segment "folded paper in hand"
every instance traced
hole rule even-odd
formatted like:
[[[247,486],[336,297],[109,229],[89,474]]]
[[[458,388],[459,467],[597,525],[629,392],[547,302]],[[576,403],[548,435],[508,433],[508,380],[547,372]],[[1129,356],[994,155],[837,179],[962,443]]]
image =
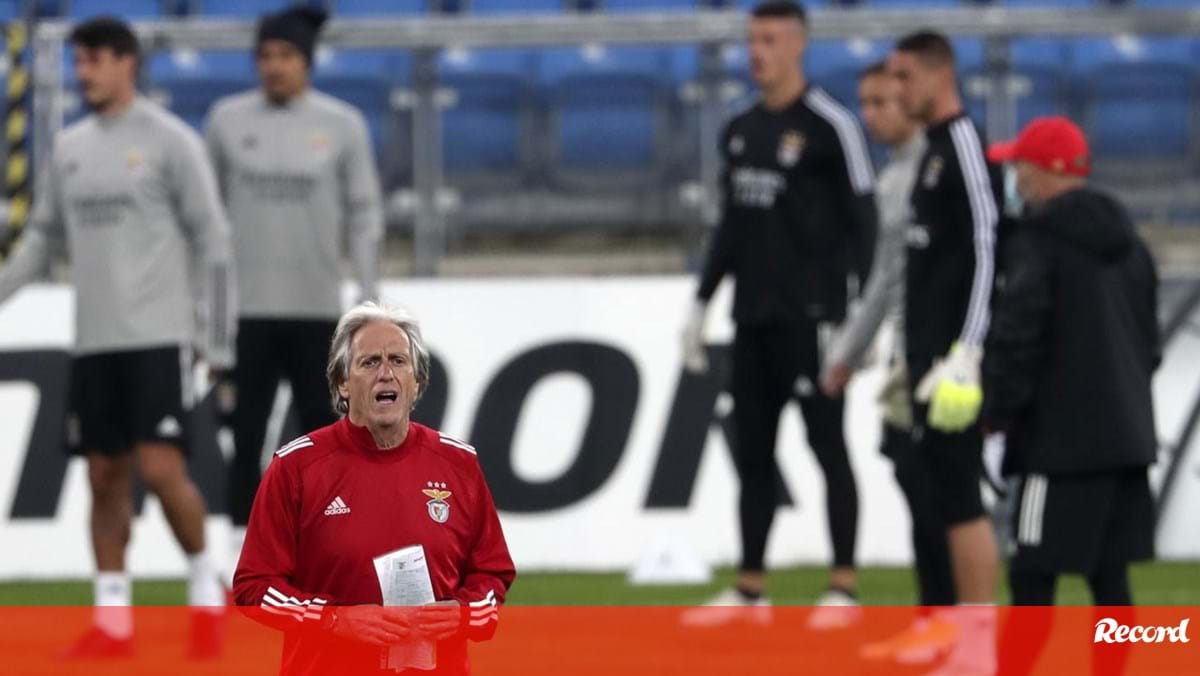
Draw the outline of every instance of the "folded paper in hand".
[[[382,595],[384,606],[399,606],[416,607],[435,602],[423,545],[411,545],[374,558],[374,564]],[[403,644],[387,647],[381,658],[381,667],[397,671],[405,669],[432,670],[436,665],[436,643],[431,639],[418,636],[414,632]]]

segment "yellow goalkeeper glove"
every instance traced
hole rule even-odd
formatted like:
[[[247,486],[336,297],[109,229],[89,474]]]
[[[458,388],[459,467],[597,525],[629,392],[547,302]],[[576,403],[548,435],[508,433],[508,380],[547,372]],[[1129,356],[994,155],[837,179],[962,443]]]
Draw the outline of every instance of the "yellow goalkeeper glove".
[[[977,420],[981,407],[983,396],[980,380],[980,364],[983,351],[978,347],[957,342],[946,357],[937,361],[922,380],[915,393],[917,402],[929,402],[927,421],[931,428],[944,432],[958,432],[964,430]]]

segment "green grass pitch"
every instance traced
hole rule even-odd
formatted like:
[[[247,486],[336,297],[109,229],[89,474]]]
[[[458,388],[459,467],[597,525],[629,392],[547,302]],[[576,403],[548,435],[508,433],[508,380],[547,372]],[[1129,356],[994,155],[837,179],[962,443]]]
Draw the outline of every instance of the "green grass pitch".
[[[507,603],[526,605],[685,605],[699,603],[732,581],[734,572],[724,568],[717,572],[711,584],[690,586],[632,586],[621,573],[539,573],[519,574]],[[1158,562],[1134,566],[1132,576],[1135,602],[1141,605],[1177,605],[1200,606],[1200,563]],[[83,580],[67,581],[21,581],[0,583],[0,605],[86,605],[91,603],[91,582]],[[871,605],[909,605],[915,602],[913,574],[909,568],[865,568],[860,573],[859,594],[862,602]],[[769,576],[769,595],[775,604],[800,605],[811,603],[823,590],[827,582],[825,570],[814,566],[777,570]],[[181,605],[186,603],[185,584],[182,580],[145,580],[134,583],[134,603],[140,605]],[[1079,577],[1068,576],[1061,579],[1058,589],[1058,602],[1062,605],[1088,605],[1090,599],[1084,582]],[[1002,583],[997,593],[999,602],[1007,601],[1007,589]]]

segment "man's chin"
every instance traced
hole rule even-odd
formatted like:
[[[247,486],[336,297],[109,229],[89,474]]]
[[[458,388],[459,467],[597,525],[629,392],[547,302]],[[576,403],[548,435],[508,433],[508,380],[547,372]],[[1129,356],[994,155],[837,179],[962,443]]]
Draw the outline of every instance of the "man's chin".
[[[398,411],[394,411],[386,409],[382,410],[375,409],[372,413],[370,420],[371,426],[380,429],[393,429],[405,423],[405,416]]]

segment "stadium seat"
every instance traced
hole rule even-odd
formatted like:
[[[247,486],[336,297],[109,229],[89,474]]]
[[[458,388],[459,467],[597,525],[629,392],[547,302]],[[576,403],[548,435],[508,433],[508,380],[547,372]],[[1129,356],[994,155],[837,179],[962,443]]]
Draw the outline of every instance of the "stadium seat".
[[[332,4],[332,14],[341,17],[386,16],[410,16],[424,13],[428,11],[429,0],[336,0]]]
[[[392,115],[392,90],[397,85],[408,81],[411,70],[407,54],[394,51],[374,50],[336,50],[324,48],[318,52],[313,77],[313,87],[352,105],[362,113],[368,124],[372,142],[378,156],[383,147]]]
[[[68,0],[26,0],[26,2],[18,5],[21,11],[17,14],[23,14],[35,19],[53,18],[57,18],[65,16],[68,10],[67,4]]]
[[[639,184],[662,171],[665,165],[665,151],[661,143],[666,139],[670,87],[663,77],[670,69],[669,50],[643,47],[592,47],[547,50],[543,57],[543,80],[549,87],[552,156],[555,160],[557,173],[566,182],[594,186],[596,181],[608,181],[626,185]]]
[[[255,79],[251,53],[243,50],[231,52],[198,52],[180,50],[173,52],[158,52],[151,55],[147,70],[151,83],[151,96],[157,98],[194,128],[201,129],[212,103],[219,98],[254,87]]]
[[[162,13],[163,6],[160,0],[71,0],[69,6],[70,12],[69,16],[73,18],[87,18],[102,15],[116,15],[126,19],[133,20],[159,17]]]
[[[760,4],[764,0],[726,0],[725,4],[735,8],[739,8],[748,12]],[[814,0],[810,1],[802,1],[806,10],[817,9],[822,8],[828,5],[834,5],[839,4],[834,0]]]
[[[852,110],[857,110],[857,79],[863,69],[886,58],[891,47],[890,41],[856,39],[814,40],[809,44],[805,59],[807,74],[812,81],[828,91],[837,100]]]
[[[0,21],[7,21],[12,19],[20,14],[21,5],[20,0],[0,0]]]
[[[1099,168],[1122,172],[1127,169],[1137,178],[1149,181],[1160,175],[1176,174],[1194,169],[1192,158],[1197,148],[1194,110],[1200,102],[1197,92],[1198,76],[1194,65],[1195,45],[1192,40],[1176,38],[1141,39],[1130,36],[1118,36],[1112,39],[1083,39],[1074,46],[1074,65],[1083,82],[1083,118]]]
[[[697,0],[598,0],[601,10],[616,13],[637,12],[668,12],[693,11],[697,9]]]
[[[247,17],[256,18],[265,13],[277,11],[293,3],[291,0],[197,0],[200,9],[196,13],[203,16],[216,17]]]
[[[963,5],[959,0],[866,0],[857,4],[868,8],[883,9],[910,9],[955,7]]]
[[[1015,125],[1018,129],[1036,116],[1072,113],[1073,92],[1068,75],[1067,65],[1069,58],[1068,42],[1052,38],[1023,38],[1011,41],[1009,53],[1011,81],[1016,87],[1010,91],[1015,98]],[[962,85],[970,115],[982,125],[985,121],[985,113],[992,84],[987,78],[987,69],[981,61],[962,69]]]
[[[475,14],[504,14],[557,13],[563,11],[563,0],[461,0],[465,3],[466,11]]]
[[[1021,85],[1017,98],[1017,126],[1022,127],[1035,117],[1050,115],[1072,115],[1072,88],[1067,72],[1070,55],[1068,42],[1056,39],[1031,38],[1014,40],[1010,45],[1010,55],[1011,71]]]
[[[1196,6],[1196,0],[1129,0],[1128,4],[1132,5],[1139,8],[1161,8],[1194,9]]]
[[[534,121],[533,77],[536,54],[528,50],[500,49],[477,50],[453,49],[443,53],[439,61],[439,81],[442,88],[453,92],[452,103],[442,114],[443,163],[448,180],[459,187],[468,184],[479,188],[509,186],[521,183],[531,169],[533,153],[530,147],[534,134],[532,129]]]
[[[1017,8],[1092,8],[1103,2],[1103,0],[995,0],[995,4],[1002,6]]]

